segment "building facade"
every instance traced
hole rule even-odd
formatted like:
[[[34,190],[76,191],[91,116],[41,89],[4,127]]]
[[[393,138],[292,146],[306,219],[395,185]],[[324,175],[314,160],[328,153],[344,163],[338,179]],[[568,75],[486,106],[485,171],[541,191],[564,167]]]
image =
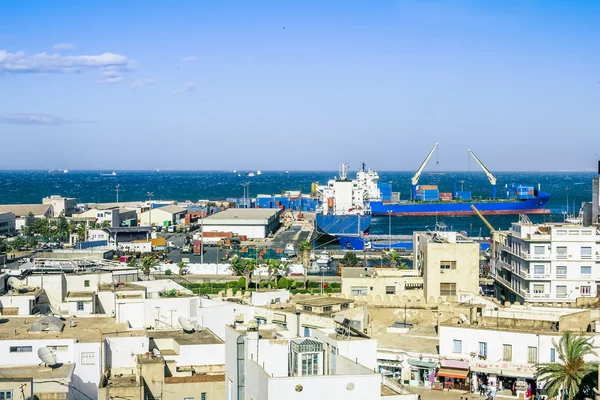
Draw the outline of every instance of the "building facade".
[[[597,285],[600,280],[600,236],[596,228],[572,224],[533,224],[527,220],[511,224],[510,230],[495,235],[495,250],[492,260],[491,275],[496,281],[496,297],[502,301],[537,302],[541,301],[558,302],[574,301],[580,297],[596,297],[598,293]]]
[[[0,235],[4,235],[8,236],[10,235],[14,235],[16,231],[16,219],[14,213],[0,213]]]
[[[47,205],[51,205],[53,210],[52,217],[57,217],[63,214],[67,217],[71,216],[76,212],[77,206],[77,200],[74,198],[67,198],[57,195],[53,195],[42,199],[42,204]]]
[[[270,233],[274,233],[280,227],[280,221],[281,209],[239,209],[229,209],[204,218],[201,222],[203,232],[229,232],[241,236],[246,236],[249,238],[266,238]]]
[[[456,296],[460,292],[479,293],[479,263],[480,249],[479,244],[456,232],[415,232],[413,236],[414,245],[413,262],[417,269],[421,270],[423,276],[424,294],[425,298],[445,296]]]

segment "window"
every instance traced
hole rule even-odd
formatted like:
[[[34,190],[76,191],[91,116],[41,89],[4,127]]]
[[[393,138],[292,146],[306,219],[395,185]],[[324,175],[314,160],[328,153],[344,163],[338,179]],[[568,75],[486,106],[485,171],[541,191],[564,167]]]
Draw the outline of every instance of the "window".
[[[591,266],[581,266],[581,275],[591,275],[592,271],[592,270]]]
[[[302,354],[302,376],[309,375],[318,375],[318,353],[312,353],[310,354]]]
[[[84,302],[82,301],[77,301],[77,311],[84,311]]]
[[[90,287],[90,281],[88,280],[84,280],[84,287]]]
[[[544,285],[542,284],[534,284],[533,287],[533,293],[542,294],[544,293]]]
[[[82,352],[81,355],[81,364],[84,365],[95,365],[95,353],[93,352]]]
[[[588,230],[582,230],[581,233],[583,235],[592,235],[592,231]]]
[[[340,308],[343,309],[348,309],[349,307],[349,303],[343,303]]]
[[[12,394],[12,390],[0,390],[0,400],[11,400],[13,399]]]
[[[581,286],[580,289],[580,294],[583,295],[590,295],[591,291],[591,286]]]
[[[506,344],[504,344],[503,347],[503,361],[508,362],[512,362],[512,345]]]
[[[590,259],[592,255],[592,248],[590,247],[582,247],[581,250],[581,258],[584,259]]]
[[[462,353],[462,341],[460,340],[453,340],[453,353]]]
[[[557,298],[566,298],[567,296],[567,286],[557,286],[556,288],[556,292]]]
[[[545,266],[543,265],[535,265],[534,268],[534,274],[537,275],[541,275],[545,274]]]
[[[323,312],[331,312],[332,310],[332,306],[324,306],[323,308]]]
[[[567,257],[567,247],[565,246],[560,246],[556,248],[557,258],[562,259],[566,259]]]
[[[550,362],[555,362],[555,354],[556,352],[554,348],[551,348],[550,351]]]
[[[487,343],[485,342],[479,342],[479,356],[486,357],[487,357]]]
[[[537,363],[537,347],[528,347],[528,362],[529,364],[533,364]]]
[[[567,230],[557,230],[556,233],[558,235],[567,235]]]
[[[396,290],[395,286],[386,286],[386,294],[389,295],[394,295],[395,293],[395,288]]]
[[[29,352],[32,352],[32,346],[11,346],[9,350],[10,353]]]
[[[566,278],[567,272],[567,267],[565,266],[557,266],[556,269],[556,275],[563,275],[563,278]]]
[[[185,398],[183,399],[185,400],[194,400],[194,397],[187,397]]]
[[[368,293],[368,287],[358,286],[352,286],[351,289],[351,294],[354,295],[367,295]]]
[[[207,394],[206,392],[202,392],[201,395],[201,400],[207,400]]]
[[[569,233],[569,235],[579,235],[579,231],[577,230],[570,230]]]
[[[455,296],[456,294],[456,283],[440,283],[440,295],[443,296]]]
[[[537,255],[543,255],[545,251],[545,246],[534,246],[534,254]]]
[[[456,268],[456,262],[454,261],[440,261],[440,269],[443,270],[455,270]]]
[[[303,311],[313,312],[312,311],[312,306],[303,306]]]
[[[56,352],[64,352],[68,351],[69,346],[67,345],[55,345],[51,346],[47,346],[49,350]]]

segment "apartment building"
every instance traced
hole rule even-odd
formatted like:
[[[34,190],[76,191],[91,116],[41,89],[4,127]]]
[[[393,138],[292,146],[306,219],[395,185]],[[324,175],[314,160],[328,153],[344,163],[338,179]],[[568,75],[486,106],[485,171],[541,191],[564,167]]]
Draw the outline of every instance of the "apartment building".
[[[496,297],[502,301],[535,302],[572,302],[581,297],[597,297],[598,293],[597,284],[600,280],[600,243],[600,237],[597,228],[565,223],[549,224],[533,224],[527,218],[513,224],[509,231],[496,234],[494,241],[495,247],[490,274],[495,280]]]

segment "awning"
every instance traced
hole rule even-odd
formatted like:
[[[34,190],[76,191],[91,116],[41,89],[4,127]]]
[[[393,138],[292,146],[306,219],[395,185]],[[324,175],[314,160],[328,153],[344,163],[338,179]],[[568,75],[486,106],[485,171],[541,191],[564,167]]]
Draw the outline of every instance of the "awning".
[[[520,378],[533,379],[535,376],[535,371],[521,370],[503,369],[501,373],[502,376],[516,378]]]
[[[471,371],[476,372],[484,373],[487,374],[491,374],[502,375],[502,370],[499,368],[490,367],[486,366],[482,366],[475,364],[477,365],[471,366]]]
[[[418,360],[411,360],[409,359],[408,361],[409,365],[418,367],[423,368],[433,368],[437,367],[437,364],[433,362],[422,361]]]
[[[466,379],[469,371],[468,370],[451,368],[440,368],[440,369],[437,374],[439,376],[461,379]]]

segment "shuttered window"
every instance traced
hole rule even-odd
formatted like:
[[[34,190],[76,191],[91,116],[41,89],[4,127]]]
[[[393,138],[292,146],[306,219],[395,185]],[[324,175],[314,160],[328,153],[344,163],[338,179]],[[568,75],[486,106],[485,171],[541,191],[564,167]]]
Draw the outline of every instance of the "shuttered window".
[[[529,364],[533,364],[537,363],[537,347],[528,347],[528,362]]]
[[[504,344],[503,347],[503,361],[512,362],[512,345]]]
[[[443,296],[455,296],[456,294],[456,283],[440,283],[440,295]]]

